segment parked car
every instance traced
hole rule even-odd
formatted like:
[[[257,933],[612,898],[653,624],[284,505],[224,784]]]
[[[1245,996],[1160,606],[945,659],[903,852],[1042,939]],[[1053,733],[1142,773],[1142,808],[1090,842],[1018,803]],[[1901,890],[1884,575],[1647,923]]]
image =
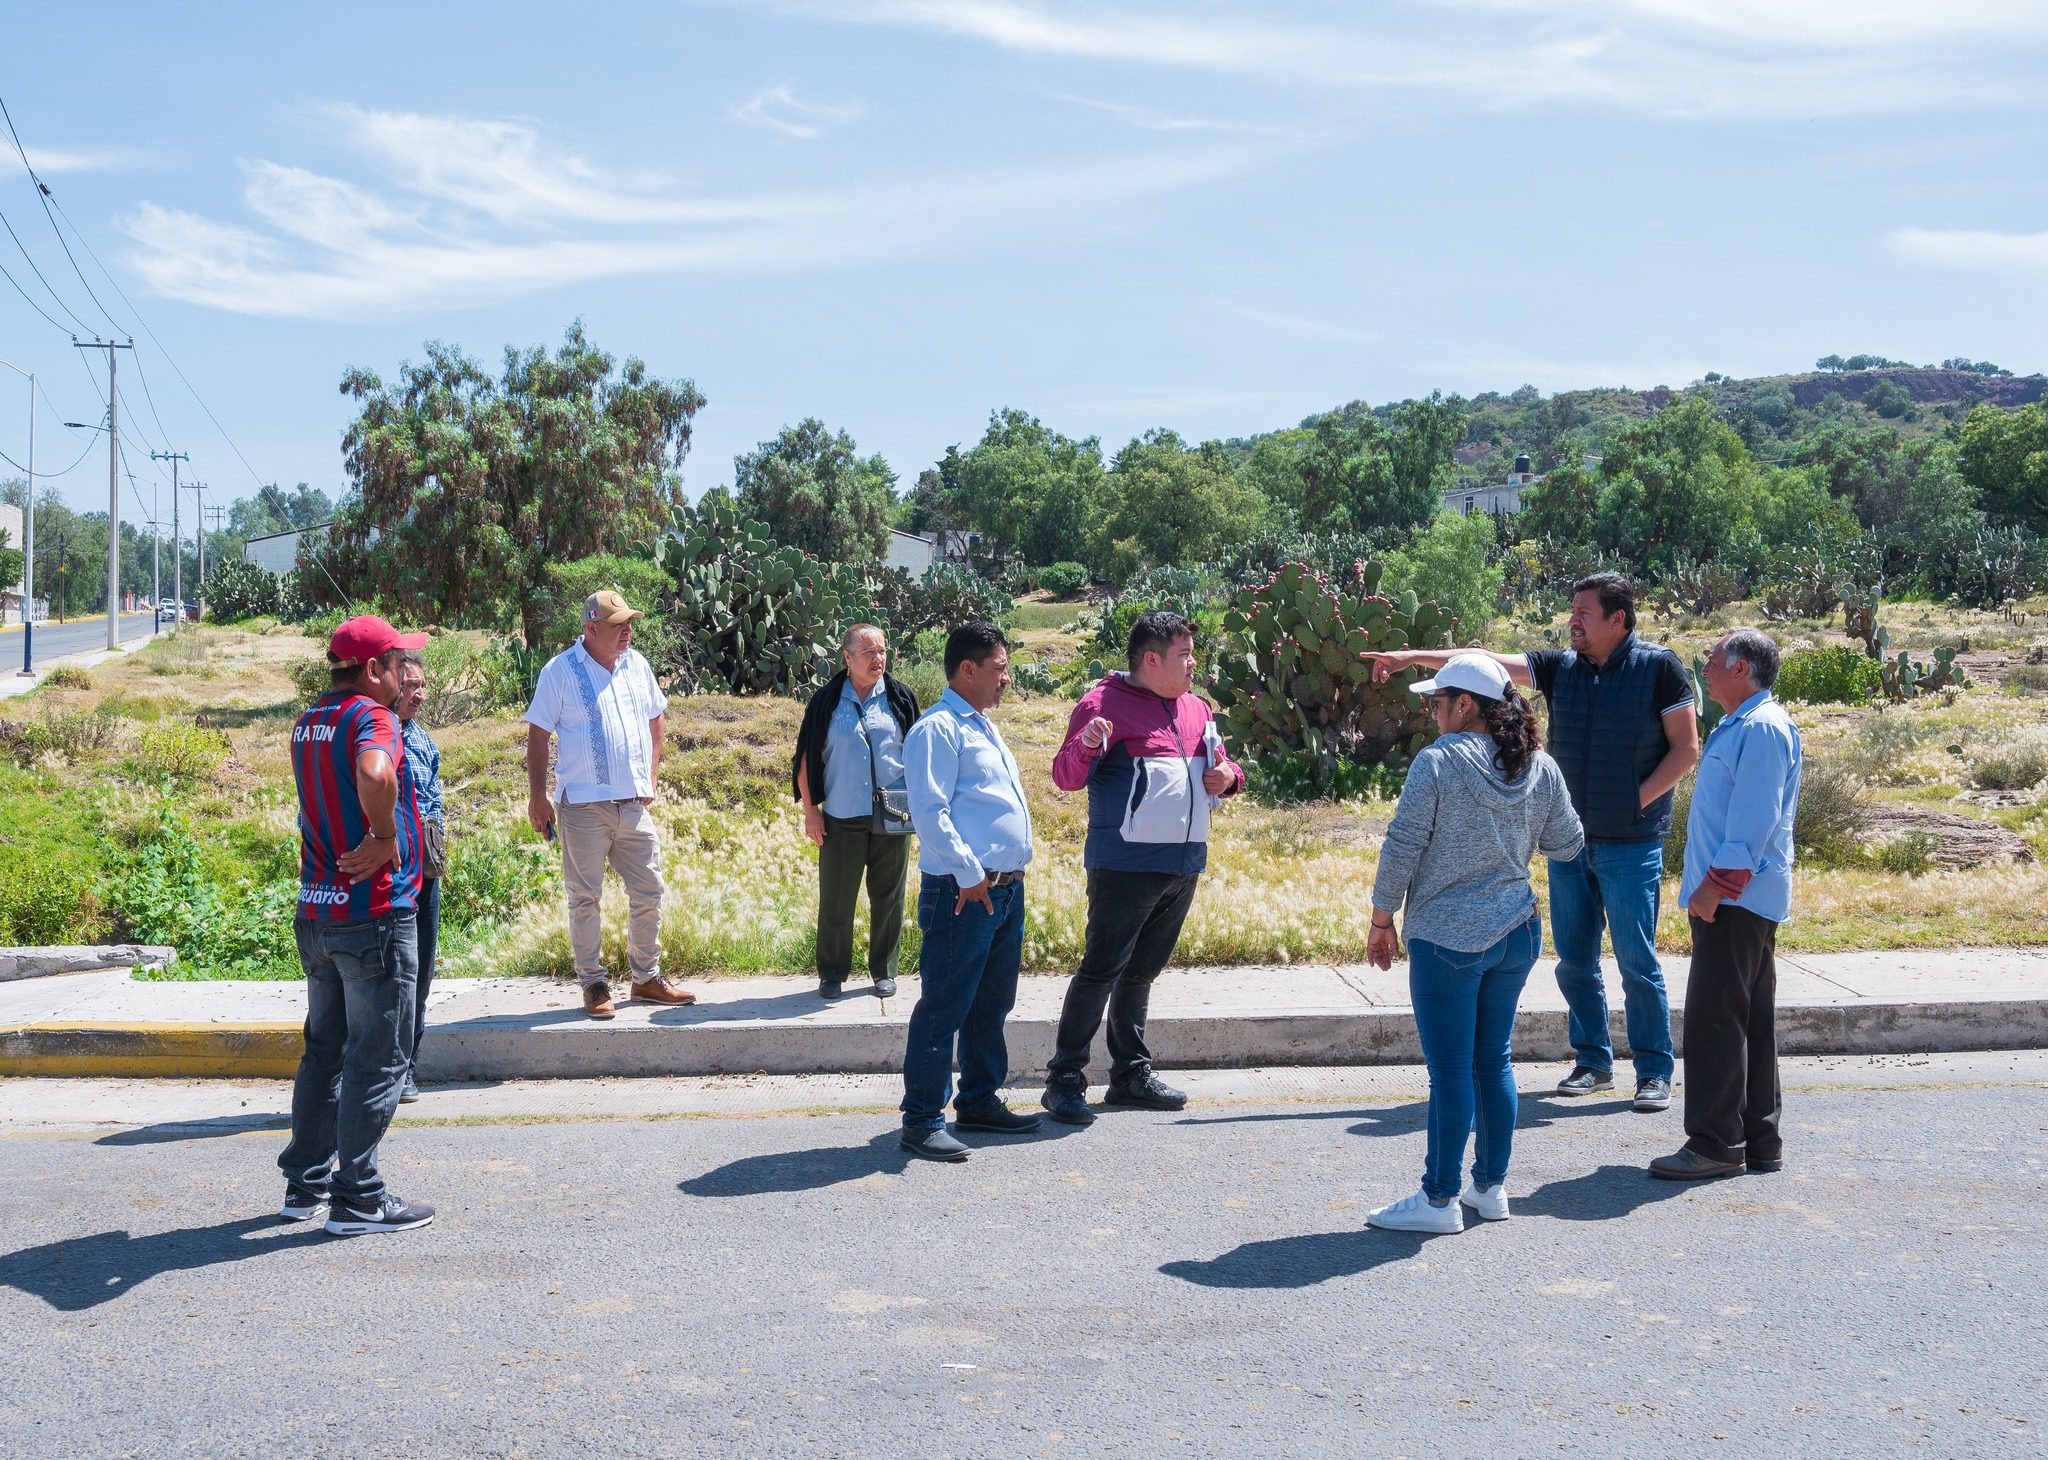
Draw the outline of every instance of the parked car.
[[[157,605],[155,623],[160,626],[175,623],[178,615],[177,605],[169,602],[165,602]]]

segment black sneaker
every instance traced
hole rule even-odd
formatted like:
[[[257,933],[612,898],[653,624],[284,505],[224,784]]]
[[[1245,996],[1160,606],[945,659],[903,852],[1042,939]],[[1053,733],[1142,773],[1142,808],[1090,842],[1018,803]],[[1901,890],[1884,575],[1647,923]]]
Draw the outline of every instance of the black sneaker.
[[[956,1111],[955,1128],[961,1130],[990,1132],[1004,1134],[1022,1134],[1038,1130],[1041,1121],[1038,1115],[1010,1111],[1001,1101],[993,1101],[968,1111]]]
[[[412,1070],[408,1069],[402,1085],[398,1100],[400,1104],[413,1103],[420,1099],[420,1090],[417,1084]]]
[[[971,1149],[956,1139],[942,1127],[931,1129],[906,1127],[901,1130],[900,1143],[902,1149],[924,1159],[953,1163],[965,1162]]]
[[[430,1223],[434,1215],[434,1207],[425,1204],[409,1203],[388,1192],[366,1206],[359,1206],[351,1201],[335,1202],[331,1208],[324,1228],[328,1233],[342,1236],[411,1230]]]
[[[818,994],[823,998],[829,1001],[836,1001],[843,995],[843,980],[821,978],[817,990]]]
[[[318,1218],[328,1211],[330,1203],[330,1192],[325,1182],[310,1183],[288,1179],[280,1216],[289,1221],[302,1221]]]
[[[1052,1119],[1064,1124],[1083,1127],[1090,1125],[1097,1119],[1096,1114],[1086,1100],[1086,1085],[1049,1084],[1042,1095],[1041,1104]]]
[[[1614,1089],[1614,1081],[1612,1071],[1596,1071],[1586,1066],[1576,1066],[1569,1075],[1559,1082],[1556,1088],[1557,1093],[1572,1096],[1587,1095]]]
[[[1671,1101],[1671,1087],[1668,1079],[1653,1077],[1638,1081],[1633,1101],[1633,1110],[1640,1112],[1660,1112],[1669,1108]]]
[[[1167,1085],[1148,1071],[1142,1076],[1121,1084],[1111,1084],[1104,1095],[1106,1104],[1166,1111],[1178,1111],[1184,1109],[1188,1098],[1185,1092]]]

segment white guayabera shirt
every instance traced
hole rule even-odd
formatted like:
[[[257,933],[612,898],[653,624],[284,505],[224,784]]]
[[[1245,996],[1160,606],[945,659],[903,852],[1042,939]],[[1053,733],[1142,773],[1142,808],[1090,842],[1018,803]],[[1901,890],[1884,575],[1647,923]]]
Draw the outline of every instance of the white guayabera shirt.
[[[544,666],[524,721],[558,737],[556,776],[559,798],[570,805],[654,796],[651,721],[665,712],[666,700],[644,655],[628,647],[610,673],[591,657],[580,638]]]

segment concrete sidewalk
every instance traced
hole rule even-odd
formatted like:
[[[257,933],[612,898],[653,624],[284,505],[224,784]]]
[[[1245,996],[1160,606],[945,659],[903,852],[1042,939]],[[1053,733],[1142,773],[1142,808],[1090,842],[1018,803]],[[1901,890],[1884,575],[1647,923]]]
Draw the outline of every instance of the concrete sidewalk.
[[[433,986],[420,1074],[430,1081],[737,1074],[818,1075],[886,1073],[898,1069],[917,980],[905,977],[902,996],[883,1002],[857,985],[836,1005],[820,1001],[810,977],[683,979],[700,1001],[684,1008],[622,1003],[618,1019],[600,1024],[585,1017],[573,982],[530,979],[449,979]],[[304,988],[298,983],[146,982],[114,970],[0,983],[0,1075],[274,1077],[291,1074],[298,1055]],[[1866,1055],[2048,1047],[2048,954],[2040,950],[1966,950],[1779,956],[1779,1046],[1786,1055]],[[1385,1065],[1420,1062],[1404,964],[1385,974],[1361,965],[1170,969],[1154,990],[1147,1033],[1162,1069]],[[1050,1057],[1066,977],[1025,977],[1008,1029],[1012,1071],[1026,1079]],[[1530,976],[1516,1034],[1516,1058],[1565,1060],[1570,1054],[1563,1003],[1548,959]],[[1682,995],[1686,961],[1671,957],[1665,963],[1675,1005]],[[1623,1045],[1620,992],[1609,973],[1616,1043]]]

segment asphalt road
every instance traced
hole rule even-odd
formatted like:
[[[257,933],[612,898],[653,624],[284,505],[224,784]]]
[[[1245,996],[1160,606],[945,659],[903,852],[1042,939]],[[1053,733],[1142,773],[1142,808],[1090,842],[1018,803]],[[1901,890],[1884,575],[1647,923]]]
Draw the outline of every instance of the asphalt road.
[[[62,657],[107,648],[107,627],[104,617],[60,624],[54,621],[38,622],[34,629],[33,654],[38,667]],[[123,643],[150,635],[153,620],[151,613],[123,614],[120,625],[120,636]],[[22,652],[21,631],[15,630],[0,637],[0,668],[19,668]]]
[[[1640,1165],[1680,1139],[1676,1116],[1634,1116],[1618,1103],[1525,1098],[1514,1172],[1515,1220],[1434,1239],[1365,1230],[1364,1210],[1416,1185],[1424,1106],[1411,1095],[1281,1103],[1208,1100],[1179,1115],[1108,1113],[1090,1131],[979,1144],[966,1166],[912,1164],[898,1152],[886,1113],[595,1120],[472,1117],[393,1131],[384,1151],[397,1190],[442,1206],[435,1225],[411,1234],[335,1240],[275,1218],[277,1131],[248,1131],[249,1107],[186,1123],[71,1131],[17,1119],[0,1131],[0,1333],[7,1335],[0,1455],[1034,1456],[2041,1454],[2047,1362],[2040,1295],[2048,1275],[2048,1056],[2014,1056],[2004,1078],[1911,1088],[1807,1088],[1789,1095],[1787,1172],[1687,1187],[1649,1180]]]

